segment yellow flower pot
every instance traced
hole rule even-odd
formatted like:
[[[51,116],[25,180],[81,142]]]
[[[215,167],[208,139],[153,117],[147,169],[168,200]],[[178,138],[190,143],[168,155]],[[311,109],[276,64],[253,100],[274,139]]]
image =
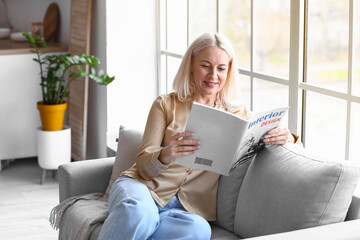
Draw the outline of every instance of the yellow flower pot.
[[[40,116],[42,125],[42,129],[45,131],[58,131],[63,129],[64,116],[66,108],[67,108],[67,103],[65,102],[61,104],[50,105],[46,105],[41,101],[37,102],[37,107],[40,113]]]

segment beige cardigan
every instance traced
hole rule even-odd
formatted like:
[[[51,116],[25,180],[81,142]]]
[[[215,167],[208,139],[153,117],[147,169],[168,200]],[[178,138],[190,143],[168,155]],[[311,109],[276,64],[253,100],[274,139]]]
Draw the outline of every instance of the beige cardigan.
[[[209,221],[214,221],[216,218],[216,196],[217,192],[219,175],[211,172],[185,167],[172,162],[168,165],[162,164],[158,159],[161,149],[168,144],[171,136],[177,132],[184,131],[189,114],[193,103],[193,98],[186,102],[180,102],[175,92],[167,95],[160,96],[155,100],[150,111],[136,163],[129,169],[121,174],[132,177],[145,184],[151,192],[153,198],[160,206],[164,207],[176,193],[180,201],[186,210],[197,214]],[[231,112],[248,119],[252,113],[244,106],[241,106]],[[218,104],[214,108],[226,110]]]

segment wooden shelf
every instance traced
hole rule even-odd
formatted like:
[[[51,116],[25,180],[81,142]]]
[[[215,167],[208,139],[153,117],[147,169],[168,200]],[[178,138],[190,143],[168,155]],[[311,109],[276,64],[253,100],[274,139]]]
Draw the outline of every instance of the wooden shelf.
[[[32,53],[31,52],[32,48],[30,48],[29,44],[26,42],[17,42],[13,41],[9,38],[5,38],[7,39],[0,39],[0,55],[24,54]],[[42,52],[68,52],[68,46],[59,44],[57,43],[50,42],[46,44],[49,46],[47,48],[42,50]]]

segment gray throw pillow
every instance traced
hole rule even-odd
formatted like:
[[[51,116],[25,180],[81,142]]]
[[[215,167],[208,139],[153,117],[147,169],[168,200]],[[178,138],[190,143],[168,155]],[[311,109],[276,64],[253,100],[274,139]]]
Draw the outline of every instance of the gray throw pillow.
[[[127,129],[121,125],[119,129],[119,134],[118,143],[115,161],[112,171],[108,186],[105,193],[106,198],[110,192],[112,186],[115,181],[120,175],[124,171],[131,167],[136,161],[137,153],[141,143],[143,133],[139,131],[130,129]]]
[[[289,144],[282,146],[273,146],[264,148],[252,162],[247,171],[239,192],[234,227],[235,233],[244,238],[272,234],[339,222],[344,220],[350,204],[354,190],[358,182],[359,176],[359,167],[348,161],[331,161],[312,156],[303,148],[293,144]]]
[[[234,222],[236,207],[238,196],[239,190],[243,181],[243,179],[250,164],[251,160],[250,160],[240,165],[228,176],[221,176],[219,180],[218,190],[217,195],[217,214],[215,223],[225,229],[232,232],[234,231]]]

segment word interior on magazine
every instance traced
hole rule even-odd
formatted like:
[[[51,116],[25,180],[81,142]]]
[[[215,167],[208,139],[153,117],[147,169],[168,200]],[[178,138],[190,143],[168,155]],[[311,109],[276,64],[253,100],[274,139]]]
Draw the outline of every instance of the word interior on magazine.
[[[260,117],[254,121],[249,124],[248,129],[249,129],[255,125],[264,121],[267,119],[269,119],[269,120],[265,122],[260,126],[262,126],[279,121],[282,119],[280,118],[274,119],[270,119],[276,117],[280,117],[281,115],[285,113],[285,111],[281,111],[279,112],[272,112],[264,116]]]

